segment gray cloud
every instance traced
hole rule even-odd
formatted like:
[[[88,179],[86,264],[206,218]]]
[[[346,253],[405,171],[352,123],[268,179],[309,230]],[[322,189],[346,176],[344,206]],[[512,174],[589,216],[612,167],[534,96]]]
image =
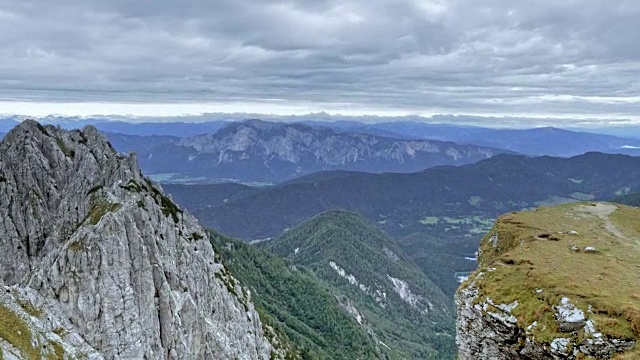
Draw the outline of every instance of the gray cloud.
[[[0,0],[0,98],[21,101],[205,102],[299,103],[319,110],[330,108],[390,109],[420,113],[455,113],[640,118],[640,1],[568,0],[351,0],[209,0],[152,0],[137,1],[115,0]]]

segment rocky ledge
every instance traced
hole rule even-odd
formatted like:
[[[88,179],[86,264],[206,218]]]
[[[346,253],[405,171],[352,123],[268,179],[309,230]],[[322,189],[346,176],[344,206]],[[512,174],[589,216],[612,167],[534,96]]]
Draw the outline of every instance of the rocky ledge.
[[[460,359],[495,359],[639,359],[640,355],[637,345],[640,333],[640,284],[637,280],[640,272],[640,209],[605,203],[579,203],[539,209],[532,211],[508,214],[500,218],[481,242],[478,268],[460,288],[456,294],[457,318],[457,338]]]

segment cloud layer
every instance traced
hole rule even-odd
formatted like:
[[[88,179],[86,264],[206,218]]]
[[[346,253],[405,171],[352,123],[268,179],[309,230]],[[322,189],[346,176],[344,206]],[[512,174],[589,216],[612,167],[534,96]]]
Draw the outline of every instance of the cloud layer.
[[[158,103],[171,102],[296,104],[318,110],[333,109],[391,110],[421,113],[455,113],[640,118],[640,2],[633,0],[539,0],[535,1],[489,0],[208,0],[173,1],[169,0],[20,0],[0,0],[0,99],[20,101],[65,102],[92,101]]]

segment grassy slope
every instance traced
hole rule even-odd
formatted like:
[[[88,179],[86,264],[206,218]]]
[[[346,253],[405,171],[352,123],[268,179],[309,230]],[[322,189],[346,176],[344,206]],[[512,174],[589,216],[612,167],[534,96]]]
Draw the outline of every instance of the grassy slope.
[[[500,218],[493,229],[482,241],[479,271],[485,272],[483,277],[472,276],[481,291],[481,297],[491,297],[495,303],[508,304],[518,299],[520,305],[512,311],[523,328],[537,321],[534,335],[538,341],[548,342],[554,338],[567,336],[559,331],[553,308],[565,295],[594,321],[597,329],[604,334],[615,338],[640,339],[640,233],[640,210],[620,205],[589,203],[581,203],[538,209],[534,211],[508,214]],[[491,236],[498,233],[498,246],[493,248]],[[624,358],[638,358],[640,350],[635,350]],[[594,253],[585,252],[584,247],[594,246],[598,251]],[[574,335],[579,339],[585,334],[581,331]],[[574,244],[579,248],[577,252],[570,249]],[[614,211],[608,216],[607,208]],[[588,312],[590,305],[594,313]],[[571,234],[572,229],[579,234]]]

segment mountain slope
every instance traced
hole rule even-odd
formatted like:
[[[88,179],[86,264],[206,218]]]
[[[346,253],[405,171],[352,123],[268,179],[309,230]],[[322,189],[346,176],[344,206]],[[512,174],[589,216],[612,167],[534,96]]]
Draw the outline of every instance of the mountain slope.
[[[0,144],[0,240],[0,280],[5,294],[1,300],[0,345],[4,354],[13,354],[20,358],[38,358],[46,356],[38,338],[56,342],[51,345],[59,358],[86,349],[98,358],[184,358],[255,359],[284,358],[286,350],[274,347],[271,342],[278,343],[268,327],[263,326],[248,296],[215,258],[215,254],[206,234],[191,215],[184,213],[154,184],[141,174],[134,156],[119,155],[94,127],[70,131],[25,120],[9,133]],[[32,334],[30,342],[25,335],[17,338],[8,330],[17,323]],[[27,320],[24,313],[12,311],[16,302],[32,317]],[[63,344],[79,345],[67,351]],[[22,319],[6,323],[7,318]]]
[[[460,359],[510,360],[515,359],[575,359],[596,358],[637,359],[640,355],[640,349],[634,347],[640,339],[640,284],[637,280],[640,275],[640,209],[606,203],[579,203],[508,214],[501,217],[482,240],[478,268],[461,287],[456,296],[458,316],[457,329],[457,340],[460,347]]]
[[[378,134],[376,133],[387,132],[395,134],[399,137],[415,139],[428,139],[500,148],[527,155],[574,156],[593,151],[634,155],[640,155],[640,140],[636,139],[578,131],[574,131],[550,127],[526,129],[500,129],[444,124],[398,121],[392,122],[366,124],[349,122],[343,123],[325,123],[323,126],[344,130]]]
[[[112,145],[118,152],[125,153],[135,152],[139,154],[145,154],[152,148],[165,144],[169,144],[177,142],[180,138],[175,136],[168,136],[150,135],[144,136],[123,134],[112,132],[103,132],[104,134]]]
[[[286,257],[294,263],[307,267],[328,284],[336,294],[342,295],[358,315],[359,322],[369,324],[381,345],[387,348],[394,358],[433,359],[453,358],[455,354],[452,335],[451,321],[453,317],[445,296],[402,252],[389,237],[362,218],[352,213],[340,211],[334,211],[321,214],[272,240],[259,244],[275,254]]]
[[[342,308],[338,297],[334,296],[326,285],[310,271],[303,266],[295,265],[290,261],[275,256],[255,246],[227,238],[219,234],[212,233],[211,238],[217,253],[232,275],[251,290],[253,300],[262,320],[271,326],[282,330],[296,345],[304,359],[384,359],[385,348],[376,343],[364,327],[358,324],[355,318]]]
[[[402,249],[449,294],[453,294],[458,285],[453,275],[457,272],[471,272],[475,267],[474,256],[480,236],[491,227],[494,218],[504,213],[549,204],[593,199],[608,200],[616,195],[640,190],[640,158],[626,156],[591,153],[568,159],[547,157],[534,158],[510,155],[500,155],[475,164],[458,167],[438,167],[411,174],[320,173],[277,186],[239,193],[216,185],[197,188],[201,194],[211,193],[216,195],[204,196],[200,199],[212,198],[212,202],[200,205],[189,200],[190,187],[168,188],[176,200],[187,208],[204,223],[228,234],[248,240],[272,237],[326,210],[341,209],[357,212],[397,239]]]
[[[279,182],[321,170],[340,169],[370,172],[411,172],[438,165],[471,163],[505,152],[498,149],[427,140],[409,141],[365,134],[339,132],[329,129],[298,124],[273,123],[251,120],[251,121],[231,123],[215,133],[185,138],[174,144],[161,144],[146,152],[140,151],[141,165],[145,171],[151,174],[179,174],[184,177],[251,182]]]
[[[258,239],[277,235],[286,228],[299,223],[322,211],[338,208],[357,211],[373,221],[381,221],[381,228],[395,234],[408,234],[424,226],[436,225],[422,220],[428,216],[456,216],[460,214],[477,214],[496,216],[504,212],[523,208],[550,201],[567,201],[585,198],[609,199],[619,193],[638,188],[637,179],[640,175],[640,158],[626,156],[591,153],[568,159],[547,157],[532,158],[512,155],[502,155],[474,164],[458,167],[438,167],[411,174],[383,174],[343,173],[339,176],[327,176],[322,173],[289,183],[247,192],[233,199],[234,191],[224,193],[226,201],[208,204],[206,211],[183,203],[206,223],[228,234],[247,239]],[[186,200],[181,191],[188,191],[189,187],[173,188],[177,201]],[[211,185],[200,189],[208,188],[212,193],[218,192],[219,185]],[[247,218],[253,219],[248,224],[240,220]]]
[[[623,195],[614,197],[611,201],[613,202],[636,207],[640,207],[640,192],[635,192]]]

